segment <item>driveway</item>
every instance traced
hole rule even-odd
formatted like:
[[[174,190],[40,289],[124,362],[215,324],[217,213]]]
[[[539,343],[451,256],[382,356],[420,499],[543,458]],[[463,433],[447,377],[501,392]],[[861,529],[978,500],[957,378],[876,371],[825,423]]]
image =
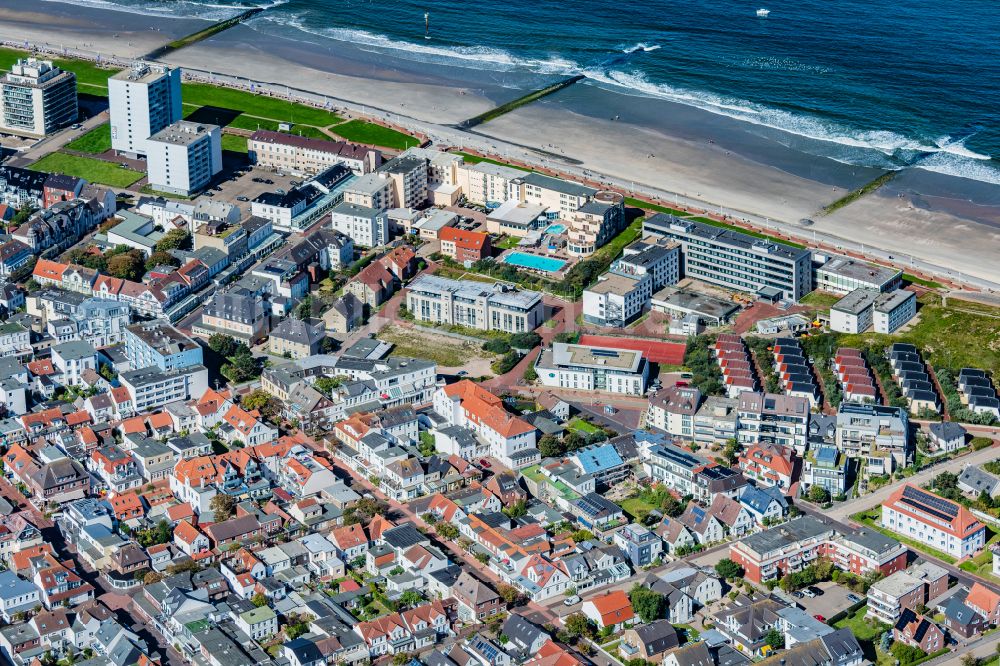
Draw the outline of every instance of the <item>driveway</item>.
[[[849,589],[842,587],[831,581],[827,581],[812,586],[820,589],[824,593],[813,598],[804,597],[796,601],[811,615],[820,615],[826,618],[830,618],[854,604],[846,596],[852,593]]]

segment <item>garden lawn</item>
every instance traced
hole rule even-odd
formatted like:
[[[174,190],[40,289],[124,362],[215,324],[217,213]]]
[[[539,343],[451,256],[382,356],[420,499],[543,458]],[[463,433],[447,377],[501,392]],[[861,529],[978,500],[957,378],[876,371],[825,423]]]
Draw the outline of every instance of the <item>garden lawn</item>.
[[[925,545],[925,544],[898,534],[887,529],[882,528],[878,521],[879,514],[882,509],[879,507],[874,511],[880,512],[874,514],[867,512],[860,512],[851,516],[852,520],[864,524],[889,537],[899,541],[919,551],[948,563],[954,565],[956,561],[954,557]]]
[[[234,152],[244,153],[248,153],[247,141],[247,137],[233,134],[222,134],[221,143],[222,149]]]
[[[578,417],[574,417],[567,425],[567,429],[573,430],[586,435],[593,434],[601,431],[600,429],[592,424],[583,420]]]
[[[634,497],[623,500],[619,503],[623,510],[636,520],[642,520],[649,513],[656,508],[639,497]]]
[[[96,154],[101,154],[111,149],[111,142],[110,125],[105,123],[76,138],[72,141],[66,144],[66,148],[75,151]]]
[[[49,155],[34,163],[31,168],[45,172],[65,174],[82,178],[92,183],[103,184],[113,187],[126,188],[144,177],[142,173],[129,169],[124,168],[115,163],[57,152]]]
[[[836,629],[847,628],[852,632],[859,641],[872,641],[880,637],[882,633],[888,629],[887,625],[866,619],[867,608],[866,604],[852,614],[833,624]]]
[[[394,149],[402,150],[419,145],[419,140],[407,134],[372,123],[359,120],[351,120],[330,128],[333,133],[351,142],[374,145]]]
[[[506,236],[499,241],[493,244],[495,247],[506,250],[507,249],[512,249],[518,246],[520,239],[516,237],[510,236]]]
[[[843,298],[842,296],[835,294],[817,290],[814,290],[798,301],[803,305],[811,306],[822,309],[827,309]]]

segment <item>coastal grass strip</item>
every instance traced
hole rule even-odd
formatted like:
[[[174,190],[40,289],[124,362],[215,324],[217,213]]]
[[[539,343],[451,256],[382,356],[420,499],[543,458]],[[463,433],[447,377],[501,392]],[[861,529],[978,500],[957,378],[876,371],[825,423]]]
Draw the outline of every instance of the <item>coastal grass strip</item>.
[[[38,55],[45,60],[52,60],[55,65],[66,71],[71,71],[76,74],[78,86],[83,86],[94,89],[94,93],[88,89],[87,93],[106,96],[107,92],[107,80],[121,69],[117,68],[105,68],[86,60],[63,58],[53,58],[46,54]],[[0,48],[0,70],[9,70],[18,59],[31,56],[32,52],[23,50],[7,48]]]
[[[204,29],[172,41],[165,45],[158,48],[147,54],[146,59],[155,60],[167,54],[198,42],[208,38],[240,23],[263,11],[265,9],[257,6],[238,15],[218,22]]]
[[[511,168],[517,170],[532,173],[533,170],[523,167],[465,152],[459,151],[450,151],[454,154],[462,156],[466,164],[473,164],[484,163]]]
[[[110,127],[109,123],[105,123],[91,130],[66,144],[65,148],[74,151],[95,154],[100,154],[112,149]]]
[[[248,115],[280,122],[326,127],[344,121],[341,117],[329,111],[286,100],[242,90],[202,83],[183,83],[182,90],[185,106],[214,107],[231,110]]]
[[[662,213],[679,217],[687,217],[691,213],[678,209],[672,208],[650,203],[633,197],[626,197],[624,202],[626,206],[637,208],[647,211]]]
[[[920,278],[913,275],[904,273],[902,277],[903,281],[907,282],[914,285],[921,286],[930,289],[941,289],[944,287],[941,283],[931,280]]]
[[[142,173],[122,167],[118,164],[97,159],[56,152],[46,156],[32,165],[33,169],[45,172],[65,174],[82,178],[93,183],[108,185],[112,187],[125,188],[133,184],[144,177]]]
[[[868,195],[882,187],[895,178],[899,171],[889,171],[882,174],[865,184],[824,207],[821,211],[823,215],[829,215],[842,208]]]
[[[330,128],[330,131],[348,141],[393,149],[402,150],[420,145],[420,140],[402,132],[373,123],[359,120],[350,120]]]
[[[583,75],[575,75],[544,88],[532,91],[525,95],[516,99],[500,105],[488,111],[461,122],[458,126],[463,129],[468,129],[495,119],[517,109],[570,86],[585,78]]]

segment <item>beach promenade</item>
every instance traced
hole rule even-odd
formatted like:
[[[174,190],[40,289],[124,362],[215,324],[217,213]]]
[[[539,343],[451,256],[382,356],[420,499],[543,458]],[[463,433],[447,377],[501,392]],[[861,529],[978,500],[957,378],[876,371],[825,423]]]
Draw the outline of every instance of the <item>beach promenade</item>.
[[[694,145],[638,127],[558,111],[543,102],[533,103],[470,130],[459,129],[456,124],[488,111],[496,105],[473,92],[426,84],[404,84],[331,74],[252,53],[226,55],[208,40],[166,55],[165,62],[183,68],[186,79],[239,88],[333,110],[345,115],[374,119],[427,136],[435,146],[453,146],[616,189],[668,205],[692,207],[729,218],[758,230],[795,238],[822,249],[863,256],[899,266],[908,272],[931,274],[981,290],[1000,290],[1000,268],[993,259],[1000,253],[1000,235],[988,227],[944,213],[908,207],[896,197],[875,193],[825,218],[815,215],[819,209],[870,179],[863,173],[847,186],[832,187],[725,153],[713,145]],[[101,42],[99,49],[84,47],[84,34],[66,33],[65,40],[4,40],[7,45],[33,48],[55,54],[123,65],[178,36],[178,30],[144,36],[142,43],[132,34]],[[46,36],[58,39],[57,25]]]

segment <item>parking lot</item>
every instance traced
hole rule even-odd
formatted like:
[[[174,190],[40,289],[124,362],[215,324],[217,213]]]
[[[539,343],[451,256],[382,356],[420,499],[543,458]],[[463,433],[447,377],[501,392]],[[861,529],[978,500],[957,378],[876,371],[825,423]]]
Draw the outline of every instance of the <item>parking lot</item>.
[[[812,599],[804,596],[800,599],[796,598],[796,602],[802,606],[810,614],[814,616],[819,615],[825,618],[829,618],[845,610],[854,604],[846,596],[852,593],[849,589],[842,587],[831,581],[827,581],[811,586],[820,589],[823,593]]]
[[[250,211],[250,201],[262,193],[275,191],[279,188],[288,191],[292,186],[292,181],[302,182],[303,178],[289,175],[283,175],[261,168],[253,168],[246,173],[222,182],[217,185],[219,191],[209,190],[214,198],[231,202],[239,206],[244,216],[249,215]],[[273,184],[254,182],[254,178],[269,180],[273,181]],[[242,201],[239,197],[244,197],[248,201]]]

